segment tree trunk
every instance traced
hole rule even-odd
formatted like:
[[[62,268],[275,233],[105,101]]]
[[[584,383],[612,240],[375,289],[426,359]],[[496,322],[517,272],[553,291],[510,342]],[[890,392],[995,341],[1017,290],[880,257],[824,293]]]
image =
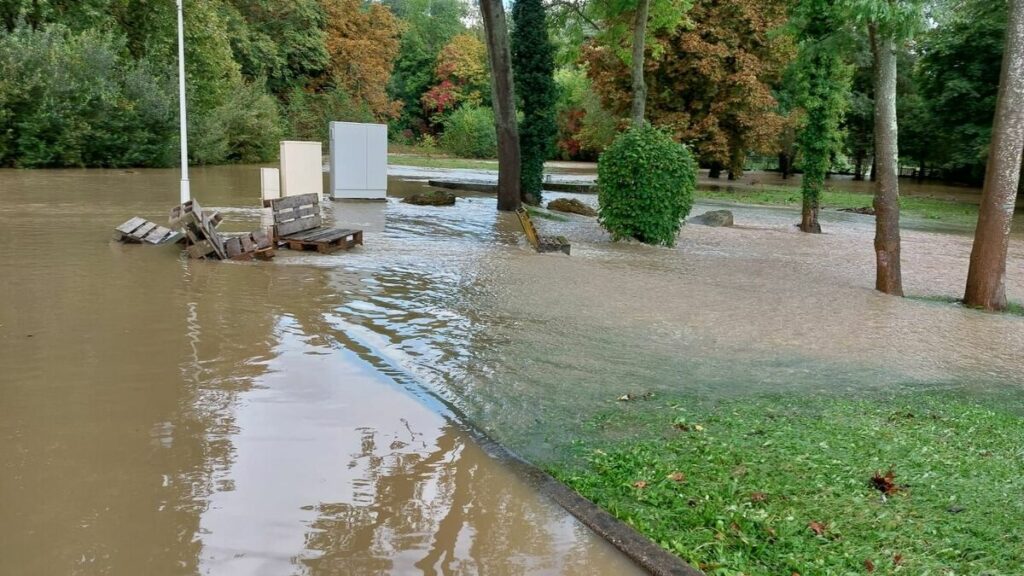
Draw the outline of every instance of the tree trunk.
[[[900,261],[899,196],[898,167],[898,134],[896,108],[897,61],[895,41],[891,37],[878,31],[876,23],[869,26],[874,56],[874,88],[875,98],[874,131],[876,164],[878,175],[875,188],[874,205],[876,213],[876,232],[874,242],[876,257],[876,289],[890,295],[903,296]]]
[[[858,150],[855,154],[855,164],[854,181],[864,181],[864,157],[865,155],[863,151]]]
[[[809,233],[821,233],[821,227],[818,219],[819,213],[819,198],[806,195],[803,198],[801,222],[799,228],[802,232]]]
[[[778,157],[779,169],[782,179],[787,179],[790,173],[790,159],[788,153],[784,152],[779,152]]]
[[[877,155],[873,154],[872,158],[872,162],[870,170],[870,182],[877,182]]]
[[[645,44],[649,7],[649,0],[638,0],[637,8],[634,19],[632,54],[632,83],[633,97],[631,118],[634,127],[642,127],[644,122],[647,91],[644,75]]]
[[[1000,83],[984,187],[970,263],[964,299],[965,305],[1003,311],[1007,305],[1005,290],[1006,262],[1010,232],[1021,171],[1022,152],[1024,148],[1024,0],[1010,0],[1010,20],[1007,32]]]
[[[721,175],[722,168],[723,168],[722,164],[716,161],[711,164],[709,168],[709,178],[715,179],[719,179]]]
[[[520,154],[518,128],[515,108],[513,76],[507,26],[502,0],[481,0],[480,5],[485,34],[491,73],[492,99],[498,143],[499,174],[498,179],[498,211],[513,211],[521,207],[520,190]]]

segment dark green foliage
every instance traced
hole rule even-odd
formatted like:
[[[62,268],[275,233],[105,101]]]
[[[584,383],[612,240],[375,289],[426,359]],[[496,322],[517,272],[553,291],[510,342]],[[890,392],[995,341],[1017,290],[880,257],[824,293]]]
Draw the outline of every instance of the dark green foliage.
[[[495,158],[497,154],[497,139],[493,111],[489,108],[470,106],[463,106],[450,114],[443,121],[444,131],[440,141],[441,147],[447,152],[454,155],[467,158]]]
[[[992,127],[1008,12],[1006,3],[989,0],[967,0],[957,4],[957,9],[944,15],[948,19],[921,37],[919,44],[921,54],[915,75],[922,98],[930,113],[927,144],[933,164],[955,178],[978,182],[983,177]]]
[[[850,76],[842,61],[840,48],[834,36],[836,29],[836,8],[834,0],[809,0],[794,7],[793,20],[798,29],[799,53],[791,77],[795,82],[796,101],[805,113],[805,120],[799,132],[797,140],[802,157],[803,176],[802,191],[806,211],[814,210],[814,227],[818,226],[816,213],[833,154],[838,151],[841,141],[840,124],[846,109],[850,86]]]
[[[648,244],[674,245],[682,220],[689,214],[696,182],[696,166],[688,149],[657,129],[646,125],[640,128],[633,128],[619,135],[598,161],[598,175],[600,211],[599,220],[615,240],[634,238]]]
[[[554,47],[549,38],[543,0],[516,0],[512,9],[513,30],[510,38],[515,87],[521,101],[523,118],[519,127],[521,158],[521,193],[523,201],[530,204],[540,204],[543,176],[543,164],[551,155],[556,134],[555,114],[556,92],[554,77]]]
[[[202,117],[193,125],[200,128],[190,131],[190,151],[193,159],[199,163],[219,163],[230,162],[253,163],[276,156],[283,131],[277,102],[262,89],[262,83],[251,83],[239,82],[229,94],[223,103]]]
[[[21,28],[0,36],[0,120],[0,164],[33,167],[66,166],[160,166],[169,163],[174,154],[176,119],[172,85],[160,77],[146,61],[135,62],[121,57],[123,42],[111,33],[94,31],[75,33],[60,25],[47,25],[39,29]]]
[[[336,121],[361,122],[374,122],[373,115],[366,105],[355,102],[340,89],[311,93],[296,87],[289,96],[285,111],[289,124],[289,132],[292,137],[304,140],[329,142],[329,122]]]

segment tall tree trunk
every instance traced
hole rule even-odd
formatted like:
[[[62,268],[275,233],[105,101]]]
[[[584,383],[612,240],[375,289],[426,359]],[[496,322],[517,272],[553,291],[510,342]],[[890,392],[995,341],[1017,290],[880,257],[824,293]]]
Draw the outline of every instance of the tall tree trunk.
[[[878,170],[877,161],[877,155],[873,154],[872,159],[872,163],[870,169],[870,182],[877,182],[877,168]]]
[[[709,167],[709,178],[714,179],[720,179],[721,173],[723,166],[720,162],[714,161]]]
[[[788,153],[784,152],[779,152],[778,157],[779,169],[782,179],[787,179],[790,174],[790,158]]]
[[[876,289],[890,295],[903,296],[900,255],[898,158],[898,135],[896,105],[897,64],[895,43],[891,36],[879,32],[876,24],[869,26],[874,57],[874,83],[875,103],[874,126],[875,152],[878,175],[875,188],[874,205],[876,213],[876,232],[874,242],[876,257]]]
[[[801,221],[799,228],[802,232],[809,233],[821,233],[821,227],[818,219],[819,215],[820,201],[818,196],[803,195]]]
[[[515,108],[513,74],[505,13],[502,0],[481,0],[480,5],[486,40],[491,71],[492,99],[498,143],[499,174],[498,179],[498,211],[513,211],[521,207],[520,188],[520,154],[518,128]]]
[[[634,18],[634,23],[632,53],[632,86],[633,94],[631,119],[634,127],[642,127],[644,121],[647,89],[644,77],[645,42],[650,0],[639,0]]]
[[[1021,171],[1022,152],[1024,148],[1024,0],[1010,0],[1010,20],[1007,32],[1000,83],[987,168],[964,298],[965,305],[1003,311],[1007,305],[1005,290],[1006,261],[1010,232]]]
[[[855,154],[855,164],[854,181],[864,181],[864,158],[865,154],[862,150],[858,150]]]

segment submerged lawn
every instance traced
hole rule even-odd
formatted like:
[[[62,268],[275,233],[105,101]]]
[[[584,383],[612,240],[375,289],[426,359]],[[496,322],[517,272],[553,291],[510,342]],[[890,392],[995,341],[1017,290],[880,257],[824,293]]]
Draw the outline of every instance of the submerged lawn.
[[[1019,413],[984,406],[942,393],[923,391],[880,399],[864,400],[786,397],[725,401],[710,409],[659,398],[624,401],[590,421],[595,440],[577,443],[577,464],[553,467],[552,472],[571,487],[710,575],[824,575],[828,574],[1005,575],[1024,573],[1024,420]],[[888,496],[871,483],[876,472],[884,474],[894,472],[894,488]]]
[[[902,195],[900,199],[901,210],[910,215],[930,220],[953,224],[972,225],[977,221],[978,205],[935,198]],[[801,192],[797,189],[771,188],[752,190],[737,189],[729,190],[698,188],[696,198],[759,205],[800,206],[802,202]],[[821,208],[830,209],[871,207],[873,199],[872,195],[828,189],[822,193]]]

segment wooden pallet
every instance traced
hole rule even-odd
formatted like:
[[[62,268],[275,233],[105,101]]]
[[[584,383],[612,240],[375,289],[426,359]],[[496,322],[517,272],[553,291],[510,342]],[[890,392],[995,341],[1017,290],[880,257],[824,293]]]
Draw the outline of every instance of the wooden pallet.
[[[529,215],[528,211],[524,208],[520,208],[516,210],[516,214],[523,229],[528,241],[534,248],[537,252],[562,252],[569,256],[571,252],[571,245],[567,239],[563,236],[540,236],[537,231]]]
[[[125,243],[146,243],[156,245],[174,242],[182,237],[181,233],[146,220],[140,217],[134,217],[115,228],[115,239]]]
[[[286,246],[293,250],[315,250],[321,253],[329,253],[363,244],[363,234],[362,230],[332,228],[323,226],[319,203],[320,199],[318,194],[313,193],[270,200],[274,220],[273,233],[274,241]]]
[[[321,227],[284,237],[280,239],[291,250],[315,250],[321,253],[329,253],[343,249],[347,250],[357,245],[363,245],[363,234],[362,230],[340,229]]]
[[[217,229],[222,220],[220,213],[213,211],[204,211],[195,199],[171,209],[169,221],[172,226],[178,226],[183,229],[186,242],[186,250],[190,257],[196,259],[219,259],[250,260],[254,258],[269,259],[273,257],[274,246],[269,233],[260,231],[227,237],[221,235]]]

